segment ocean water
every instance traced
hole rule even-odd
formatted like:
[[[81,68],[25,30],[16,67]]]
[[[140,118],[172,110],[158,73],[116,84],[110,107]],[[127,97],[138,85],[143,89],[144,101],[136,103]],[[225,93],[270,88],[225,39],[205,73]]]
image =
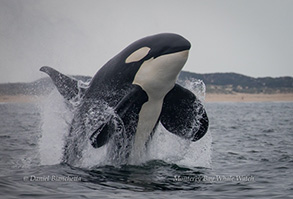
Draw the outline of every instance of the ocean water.
[[[151,144],[151,148],[144,162],[136,165],[110,165],[103,161],[104,150],[96,151],[88,149],[80,166],[72,166],[61,163],[63,142],[71,117],[63,103],[53,104],[58,95],[54,96],[55,100],[38,103],[0,103],[0,198],[134,198],[249,198],[293,198],[293,106],[293,102],[257,103],[205,103],[210,122],[208,134],[200,142],[190,143],[168,134],[164,129],[159,129]]]

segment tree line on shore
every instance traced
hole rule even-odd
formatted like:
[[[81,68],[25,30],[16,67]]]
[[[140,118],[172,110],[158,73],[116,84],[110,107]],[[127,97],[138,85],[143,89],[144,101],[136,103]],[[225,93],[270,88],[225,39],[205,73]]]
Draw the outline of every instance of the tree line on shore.
[[[235,73],[215,73],[201,74],[184,71],[179,74],[178,83],[183,84],[187,81],[201,80],[206,84],[206,93],[227,93],[225,94],[234,93],[264,93],[268,94],[275,93],[293,93],[293,77],[281,77],[275,78],[269,77],[255,78]],[[45,95],[50,93],[54,89],[54,85],[49,77],[45,77],[32,82],[24,83],[6,83],[0,84],[0,95]],[[72,76],[76,79],[85,82],[89,82],[92,77],[86,76]]]

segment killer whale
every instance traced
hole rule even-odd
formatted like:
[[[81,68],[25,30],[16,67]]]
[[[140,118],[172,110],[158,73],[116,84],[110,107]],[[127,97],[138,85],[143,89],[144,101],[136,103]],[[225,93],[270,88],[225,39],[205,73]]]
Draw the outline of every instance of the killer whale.
[[[188,57],[191,46],[190,42],[180,35],[171,33],[163,33],[146,37],[136,41],[131,44],[110,60],[96,73],[87,87],[83,87],[79,86],[80,82],[59,72],[52,68],[47,66],[42,67],[40,70],[48,74],[52,80],[60,94],[68,101],[78,98],[80,102],[78,106],[74,108],[74,114],[65,148],[63,161],[70,164],[74,164],[82,155],[82,150],[89,141],[94,148],[101,147],[108,143],[115,135],[119,131],[127,142],[125,142],[127,154],[131,153],[135,157],[141,156],[145,152],[146,144],[155,130],[159,122],[170,132],[177,135],[182,138],[190,140],[194,142],[202,138],[208,130],[209,121],[206,112],[202,104],[192,92],[176,83],[177,78]],[[121,148],[123,143],[116,143]],[[111,111],[107,111],[110,106]],[[103,112],[107,112],[106,116]]]

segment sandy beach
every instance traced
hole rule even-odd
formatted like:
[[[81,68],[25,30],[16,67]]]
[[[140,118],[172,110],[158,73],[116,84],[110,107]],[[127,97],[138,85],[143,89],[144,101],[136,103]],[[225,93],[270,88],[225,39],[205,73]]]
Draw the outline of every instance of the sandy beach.
[[[289,93],[271,94],[248,94],[244,93],[226,94],[211,94],[207,93],[205,99],[206,102],[271,102],[288,101],[292,102],[293,100],[293,93]]]
[[[210,102],[283,102],[287,101],[289,102],[293,102],[293,93],[268,94],[248,94],[244,93],[226,94],[215,94],[207,93],[205,98],[205,102],[209,103]],[[3,96],[0,96],[0,102],[4,103],[11,102],[23,103],[34,102],[38,101],[43,99],[43,97],[40,97],[28,95],[14,95],[12,96],[7,95]]]
[[[29,95],[1,95],[0,98],[0,103],[29,103],[38,101],[42,99],[42,97],[33,96]]]

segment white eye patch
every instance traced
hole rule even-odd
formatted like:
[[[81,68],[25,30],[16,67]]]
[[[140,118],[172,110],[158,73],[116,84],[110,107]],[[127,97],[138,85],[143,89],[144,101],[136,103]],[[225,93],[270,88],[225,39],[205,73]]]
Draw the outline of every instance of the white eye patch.
[[[151,49],[148,47],[143,47],[135,51],[130,55],[129,55],[125,61],[125,63],[128,63],[140,61],[142,59],[148,54]]]

